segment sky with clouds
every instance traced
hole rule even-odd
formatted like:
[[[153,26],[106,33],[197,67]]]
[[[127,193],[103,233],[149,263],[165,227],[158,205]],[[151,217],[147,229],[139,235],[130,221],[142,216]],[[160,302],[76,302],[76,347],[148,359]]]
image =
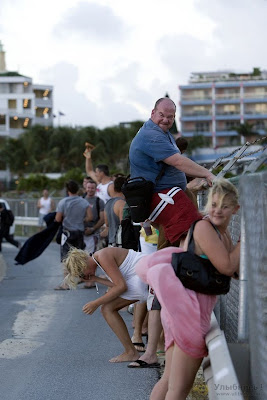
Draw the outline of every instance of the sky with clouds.
[[[0,39],[6,52],[6,63],[7,69],[33,78],[34,83],[54,85],[54,113],[61,111],[66,115],[61,118],[60,125],[83,126],[93,125],[100,128],[132,120],[145,120],[149,118],[151,110],[156,100],[168,93],[178,107],[179,101],[179,85],[187,84],[191,72],[226,70],[237,72],[251,71],[255,66],[267,70],[266,35],[267,0],[124,0],[67,0],[63,2],[52,0],[40,1],[34,0],[0,0]]]

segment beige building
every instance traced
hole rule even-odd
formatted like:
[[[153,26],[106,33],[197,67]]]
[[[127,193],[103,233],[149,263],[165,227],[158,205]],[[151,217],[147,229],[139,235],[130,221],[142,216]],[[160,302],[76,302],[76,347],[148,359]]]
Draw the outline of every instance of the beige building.
[[[31,78],[22,75],[17,72],[8,71],[6,68],[5,55],[1,41],[0,42],[0,136],[11,137],[15,138],[27,128],[37,124],[48,127],[53,125],[53,86],[49,85],[42,85],[34,84]]]

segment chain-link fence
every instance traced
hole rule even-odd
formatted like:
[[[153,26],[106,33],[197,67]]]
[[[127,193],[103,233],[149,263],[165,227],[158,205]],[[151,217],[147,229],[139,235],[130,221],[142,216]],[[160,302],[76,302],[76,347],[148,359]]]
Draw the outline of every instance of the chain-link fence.
[[[39,213],[39,211],[37,207],[37,203],[38,199],[22,199],[6,198],[4,199],[8,201],[9,205],[15,216],[26,217],[38,217]],[[53,198],[54,201],[56,206],[61,198]]]
[[[240,180],[240,195],[242,207],[242,218],[244,230],[244,242],[242,242],[244,254],[244,268],[246,273],[248,290],[247,303],[248,328],[249,330],[248,339],[249,343],[251,366],[250,364],[251,380],[253,388],[251,399],[259,400],[263,400],[267,399],[267,255],[266,251],[267,247],[267,171],[256,174],[244,175]]]

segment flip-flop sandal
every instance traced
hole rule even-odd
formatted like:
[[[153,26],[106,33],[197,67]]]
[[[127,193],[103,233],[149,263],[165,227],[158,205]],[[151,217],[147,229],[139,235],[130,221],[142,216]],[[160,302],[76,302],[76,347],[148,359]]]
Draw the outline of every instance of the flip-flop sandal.
[[[135,347],[137,351],[141,352],[145,352],[145,344],[142,342],[133,342],[133,344]],[[141,350],[136,347],[142,348]]]
[[[150,364],[142,360],[139,359],[127,365],[129,366],[126,367],[131,368],[160,368],[160,364],[158,362],[156,363],[152,363]],[[139,365],[133,365],[134,363]]]
[[[70,290],[70,288],[68,287],[64,287],[60,285],[56,287],[55,286],[54,290]]]

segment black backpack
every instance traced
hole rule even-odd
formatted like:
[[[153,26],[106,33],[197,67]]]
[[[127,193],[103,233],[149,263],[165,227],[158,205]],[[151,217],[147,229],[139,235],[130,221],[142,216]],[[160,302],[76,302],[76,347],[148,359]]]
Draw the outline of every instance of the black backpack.
[[[14,215],[12,211],[10,210],[5,210],[4,213],[5,214],[4,221],[5,224],[10,227],[13,223],[15,218],[14,219]]]

